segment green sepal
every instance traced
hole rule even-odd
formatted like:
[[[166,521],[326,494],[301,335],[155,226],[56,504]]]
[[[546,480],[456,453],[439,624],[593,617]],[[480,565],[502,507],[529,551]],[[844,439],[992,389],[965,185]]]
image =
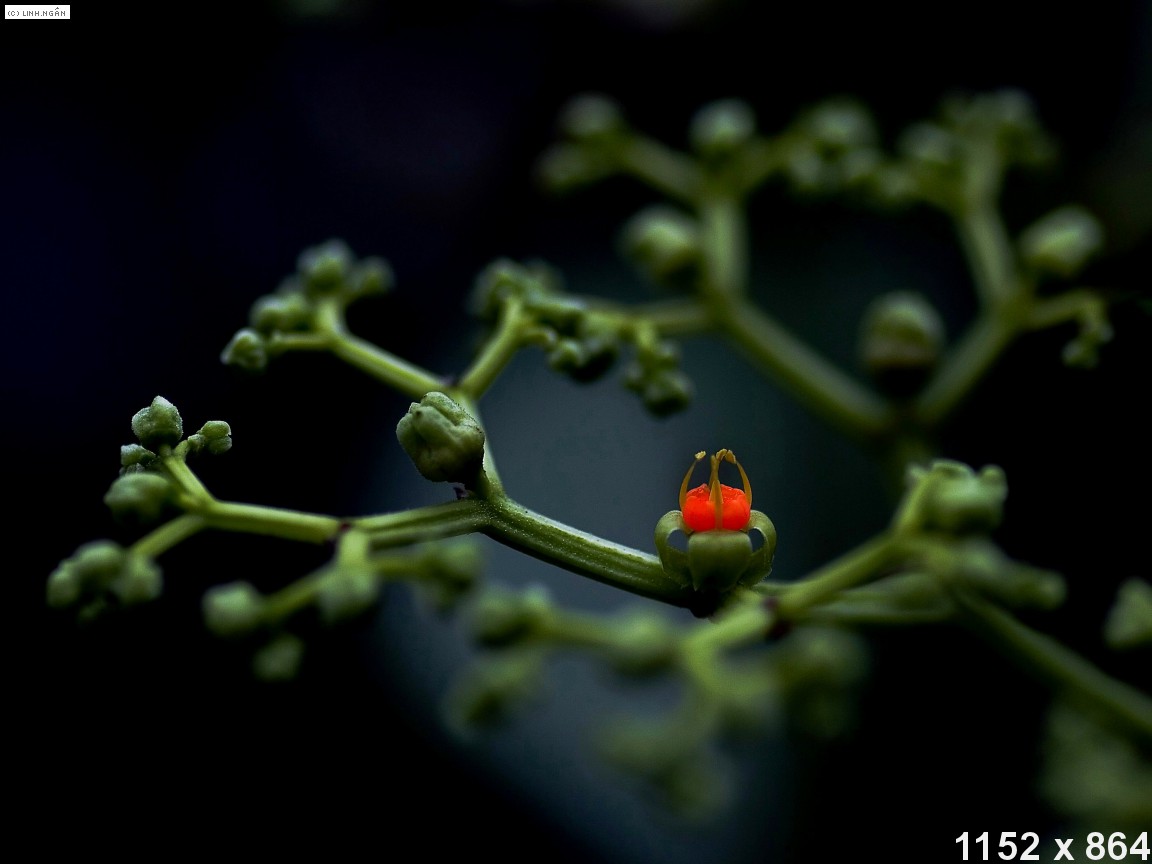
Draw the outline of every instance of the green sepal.
[[[727,591],[736,585],[752,563],[754,553],[750,537],[743,531],[711,530],[690,533],[688,537],[688,566],[693,587],[698,591],[706,587],[710,587],[722,592]]]
[[[658,555],[665,573],[682,585],[686,586],[692,583],[688,565],[688,558],[685,552],[672,545],[669,540],[672,534],[678,531],[686,535],[688,531],[680,510],[672,510],[661,517],[656,526],[654,540]]]
[[[763,541],[759,548],[755,549],[744,573],[740,575],[738,582],[745,587],[751,587],[759,583],[771,573],[777,542],[777,532],[771,519],[765,514],[752,509],[745,532],[757,531],[761,536]]]

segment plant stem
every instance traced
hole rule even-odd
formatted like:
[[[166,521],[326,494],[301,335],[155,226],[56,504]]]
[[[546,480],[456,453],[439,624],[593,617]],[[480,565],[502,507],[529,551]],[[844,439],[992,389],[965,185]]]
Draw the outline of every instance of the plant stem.
[[[655,556],[595,536],[555,521],[532,511],[504,496],[497,496],[489,501],[491,519],[479,529],[501,543],[552,564],[611,586],[642,596],[679,606],[688,606],[693,594],[691,590],[668,577]]]
[[[334,538],[340,531],[343,522],[337,518],[272,507],[215,501],[196,511],[208,527],[226,530],[258,534],[305,542],[322,543]]]
[[[701,290],[705,299],[732,298],[746,294],[748,276],[747,229],[742,203],[736,195],[723,190],[711,190],[703,196],[700,205],[700,217],[702,225],[702,239],[703,269]]]
[[[459,393],[467,395],[478,400],[493,383],[521,345],[525,318],[523,301],[517,297],[512,297],[504,304],[497,332],[486,341],[483,348],[470,367],[461,377],[455,389]]]
[[[859,437],[874,438],[882,436],[891,426],[892,419],[889,409],[881,399],[830,363],[752,303],[744,300],[732,300],[718,309],[717,316],[721,330],[752,360],[772,374],[799,398],[843,430]]]
[[[331,350],[337,357],[371,375],[390,387],[412,398],[418,399],[431,391],[444,389],[444,381],[429,372],[365,341],[346,333],[334,337]]]
[[[670,149],[647,137],[636,135],[631,137],[620,155],[622,170],[671,198],[687,204],[693,204],[702,180],[700,172],[693,159]]]
[[[987,309],[997,309],[1012,302],[1021,295],[1023,286],[1016,270],[1014,251],[994,201],[981,199],[977,203],[967,206],[952,214],[953,222],[982,304]]]
[[[816,571],[808,577],[791,585],[788,589],[777,595],[776,612],[784,621],[801,617],[808,608],[829,601],[842,591],[881,576],[899,551],[900,541],[890,533],[882,533]]]
[[[999,314],[981,314],[949,354],[944,364],[913,404],[913,413],[919,423],[928,428],[938,427],[980,381],[1014,337],[1018,329],[1015,320]]]
[[[130,548],[132,552],[148,558],[154,558],[202,530],[207,524],[201,515],[191,513],[186,513],[159,526],[135,542]]]
[[[490,508],[484,501],[477,499],[462,499],[442,504],[361,518],[351,520],[352,526],[371,535],[371,545],[374,550],[471,533],[479,531],[488,520]]]
[[[1029,628],[1005,611],[969,591],[953,587],[952,592],[967,624],[1022,667],[1053,688],[1081,698],[1108,711],[1117,722],[1152,744],[1152,699],[1139,691],[1109,676],[1056,640]]]

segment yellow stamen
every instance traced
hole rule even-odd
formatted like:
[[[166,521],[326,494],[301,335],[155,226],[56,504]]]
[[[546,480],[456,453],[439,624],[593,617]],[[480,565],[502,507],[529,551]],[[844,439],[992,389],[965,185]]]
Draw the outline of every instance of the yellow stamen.
[[[706,455],[706,451],[701,451],[695,454],[694,461],[686,473],[681,486],[679,496],[679,502],[681,510],[685,508],[687,490],[693,472],[696,466]]]

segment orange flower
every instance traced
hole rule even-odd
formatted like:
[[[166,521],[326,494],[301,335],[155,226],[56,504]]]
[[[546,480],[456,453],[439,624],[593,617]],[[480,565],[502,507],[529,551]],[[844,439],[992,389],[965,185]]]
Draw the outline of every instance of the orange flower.
[[[710,458],[711,469],[709,482],[688,490],[691,476],[696,466],[706,455],[704,451],[698,452],[681,485],[679,501],[684,523],[689,531],[696,532],[720,530],[741,531],[746,529],[750,520],[752,499],[750,483],[746,473],[731,451],[723,448]],[[722,484],[717,477],[721,462],[735,463],[743,482],[743,490]]]

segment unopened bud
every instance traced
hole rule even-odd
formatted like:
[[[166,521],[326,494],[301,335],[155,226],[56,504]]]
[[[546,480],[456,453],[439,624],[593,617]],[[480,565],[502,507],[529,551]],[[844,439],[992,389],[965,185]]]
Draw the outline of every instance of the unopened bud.
[[[174,446],[183,438],[183,428],[181,416],[175,406],[164,397],[156,396],[149,407],[140,410],[133,417],[131,423],[133,432],[144,447],[157,448],[164,445]]]
[[[470,487],[475,483],[483,462],[485,437],[482,428],[463,408],[444,393],[434,391],[425,395],[419,403],[412,403],[407,414],[399,421],[396,432],[399,442],[422,475],[428,480],[458,482]]]

